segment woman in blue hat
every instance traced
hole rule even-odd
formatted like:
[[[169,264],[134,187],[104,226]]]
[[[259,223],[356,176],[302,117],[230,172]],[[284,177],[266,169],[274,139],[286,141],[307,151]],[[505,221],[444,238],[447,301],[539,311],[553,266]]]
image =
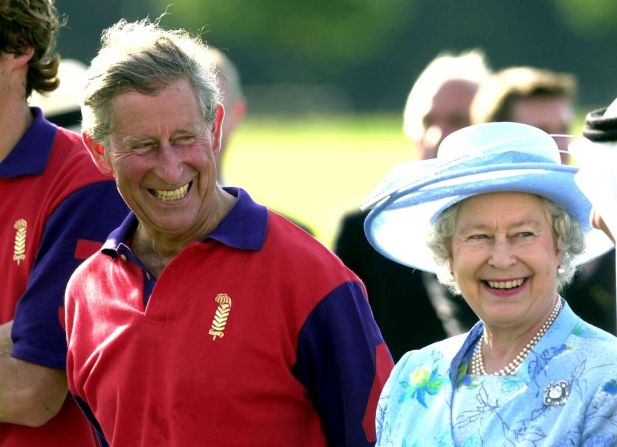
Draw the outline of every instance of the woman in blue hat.
[[[593,446],[617,445],[617,338],[579,319],[558,293],[571,279],[577,266],[607,251],[613,245],[606,235],[590,225],[591,204],[573,180],[578,168],[560,164],[559,152],[553,139],[541,130],[523,124],[491,123],[467,127],[444,139],[436,159],[400,165],[373,196],[365,226],[369,241],[384,255],[404,265],[437,273],[440,280],[459,293],[481,320],[469,332],[406,354],[395,367],[380,397],[377,419],[378,446]]]

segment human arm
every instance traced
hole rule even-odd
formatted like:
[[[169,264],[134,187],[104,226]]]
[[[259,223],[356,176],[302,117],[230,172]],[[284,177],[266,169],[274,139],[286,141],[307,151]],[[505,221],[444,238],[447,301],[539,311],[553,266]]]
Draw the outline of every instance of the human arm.
[[[58,412],[64,400],[67,389],[65,376],[63,371],[42,367],[10,357],[13,344],[11,338],[12,321],[0,325],[0,383],[2,383],[2,393],[0,393],[0,421],[25,425],[35,427],[41,425]]]
[[[13,344],[11,338],[12,321],[0,325],[0,381],[3,391],[0,395],[0,421],[25,425],[35,427],[41,425],[58,412],[64,400],[67,389],[64,371],[43,367],[9,357]]]
[[[126,211],[115,190],[115,185],[111,181],[92,184],[73,192],[54,210],[47,220],[25,290],[17,303],[11,329],[11,337],[4,338],[0,344],[5,347],[11,343],[10,351],[0,358],[0,421],[29,426],[41,425],[57,414],[67,396],[67,386],[65,373],[66,343],[64,328],[64,290],[69,277],[82,260],[98,248],[114,226],[118,224]]]
[[[357,282],[350,281],[339,286],[326,296],[307,318],[300,335],[297,362],[293,369],[295,375],[305,386],[321,417],[329,445],[339,447],[358,447],[375,445],[375,410],[380,391],[394,364],[373,318],[362,286]]]
[[[1,385],[0,400],[0,421],[34,427],[41,426],[58,413],[65,399],[67,392],[67,386],[65,374],[63,370],[45,367],[13,358],[8,351],[3,351],[0,355],[0,381]]]
[[[13,345],[12,341],[10,337],[13,321],[12,320],[8,322],[0,325],[0,357],[11,351]]]

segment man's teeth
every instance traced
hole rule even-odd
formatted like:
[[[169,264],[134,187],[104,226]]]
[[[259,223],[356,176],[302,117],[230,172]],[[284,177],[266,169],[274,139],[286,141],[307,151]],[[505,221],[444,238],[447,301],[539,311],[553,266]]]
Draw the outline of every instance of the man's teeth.
[[[525,279],[515,279],[517,280],[501,281],[487,281],[488,285],[492,288],[499,289],[509,289],[521,286],[523,284],[524,280]]]
[[[189,184],[185,185],[172,191],[167,190],[163,190],[153,189],[151,191],[153,195],[162,200],[167,201],[172,201],[182,199],[187,193],[189,188]]]

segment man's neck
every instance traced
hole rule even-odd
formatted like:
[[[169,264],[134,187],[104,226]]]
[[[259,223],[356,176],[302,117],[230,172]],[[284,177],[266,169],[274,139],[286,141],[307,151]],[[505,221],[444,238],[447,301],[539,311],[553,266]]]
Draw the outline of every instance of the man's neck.
[[[0,162],[6,158],[25,133],[33,121],[33,116],[25,101],[17,102],[8,101],[4,104],[0,105]]]
[[[206,220],[200,225],[196,227],[196,231],[182,235],[171,236],[155,232],[140,223],[137,228],[132,238],[131,247],[136,256],[142,261],[154,276],[158,277],[167,264],[183,249],[192,242],[201,240],[219,225],[220,221],[229,213],[237,198],[225,191],[217,185],[214,192],[213,206]]]

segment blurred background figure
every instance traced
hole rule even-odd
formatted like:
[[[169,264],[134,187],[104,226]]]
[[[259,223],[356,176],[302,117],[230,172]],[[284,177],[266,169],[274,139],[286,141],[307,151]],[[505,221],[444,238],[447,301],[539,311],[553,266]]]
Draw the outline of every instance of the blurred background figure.
[[[471,124],[469,109],[480,82],[484,80],[489,73],[485,60],[484,54],[477,49],[457,55],[450,53],[443,53],[439,55],[427,66],[414,83],[407,98],[403,116],[403,129],[405,134],[412,142],[420,159],[430,159],[436,156],[438,146],[445,137],[454,131]]]
[[[574,141],[570,147],[571,153],[580,167],[576,177],[577,183],[592,203],[594,207],[594,216],[592,220],[594,227],[602,229],[614,242],[617,234],[617,98],[609,106],[591,111],[586,115],[583,130],[583,138]],[[613,316],[615,319],[615,307],[613,307]]]
[[[575,117],[574,106],[577,84],[576,78],[571,73],[561,73],[539,68],[527,66],[505,68],[495,73],[482,84],[472,103],[471,119],[474,124],[500,121],[508,121],[532,125],[543,130],[548,134],[561,136],[570,135]],[[554,137],[561,151],[562,163],[567,164],[568,160],[567,148],[568,140],[563,137]]]
[[[441,339],[467,331],[477,319],[463,300],[450,294],[446,288],[438,282],[434,274],[411,269],[388,259],[373,249],[367,240],[364,231],[364,221],[368,212],[356,211],[343,216],[333,250],[364,281],[375,317],[395,361],[409,350],[419,348]],[[435,158],[439,143],[450,133],[470,124],[469,107],[479,85],[490,73],[483,53],[477,49],[459,54],[441,53],[427,66],[415,81],[408,95],[404,111],[404,132],[411,141],[420,159]]]
[[[238,69],[228,56],[218,49],[210,46],[208,49],[216,68],[216,74],[225,113],[223,124],[221,151],[216,155],[216,159],[218,170],[219,181],[221,181],[224,157],[230,140],[232,136],[245,117],[247,109],[247,102],[242,88],[241,79]]]
[[[321,242],[332,248],[342,215],[363,201],[394,164],[413,157],[401,129],[401,114],[412,83],[434,57],[445,49],[456,54],[471,48],[481,48],[495,69],[516,65],[540,66],[553,70],[574,73],[578,81],[576,130],[584,117],[578,113],[600,107],[617,92],[617,59],[603,56],[612,53],[617,34],[617,2],[609,0],[591,2],[582,9],[578,2],[523,0],[512,2],[446,0],[437,2],[426,0],[382,2],[359,0],[350,11],[349,2],[320,2],[313,4],[283,0],[273,0],[266,9],[261,2],[243,2],[243,14],[235,14],[236,3],[203,0],[117,0],[105,2],[94,0],[57,0],[58,8],[74,21],[64,29],[57,45],[62,56],[88,62],[98,49],[100,30],[122,18],[161,17],[165,26],[186,27],[206,36],[209,44],[222,50],[238,66],[249,110],[225,157],[223,179],[228,184],[243,184],[267,204],[309,224]],[[352,159],[353,169],[340,168]]]
[[[208,52],[212,58],[215,67],[215,71],[225,113],[224,115],[221,142],[221,149],[215,156],[218,180],[220,184],[225,184],[223,179],[224,163],[228,147],[232,137],[246,116],[247,108],[247,101],[243,91],[240,74],[236,66],[229,57],[220,50],[209,45]],[[292,221],[310,234],[314,235],[313,231],[306,225],[288,216],[284,216]]]
[[[77,60],[71,59],[64,59],[60,61],[58,72],[60,83],[58,88],[52,92],[45,93],[41,93],[34,91],[29,101],[30,106],[40,107],[43,111],[47,119],[58,126],[64,127],[79,133],[81,124],[80,95],[83,85],[85,81],[86,65]]]
[[[561,73],[539,68],[526,66],[505,68],[488,77],[481,85],[471,105],[471,119],[474,124],[501,121],[509,121],[532,125],[552,135],[569,135],[572,131],[575,116],[574,105],[576,94],[576,78],[571,73]],[[588,322],[616,335],[615,286],[615,255],[613,250],[580,267],[573,280],[563,292],[564,297],[575,312]],[[555,140],[560,148],[562,163],[567,164],[569,160],[567,150],[568,138],[556,136]]]

